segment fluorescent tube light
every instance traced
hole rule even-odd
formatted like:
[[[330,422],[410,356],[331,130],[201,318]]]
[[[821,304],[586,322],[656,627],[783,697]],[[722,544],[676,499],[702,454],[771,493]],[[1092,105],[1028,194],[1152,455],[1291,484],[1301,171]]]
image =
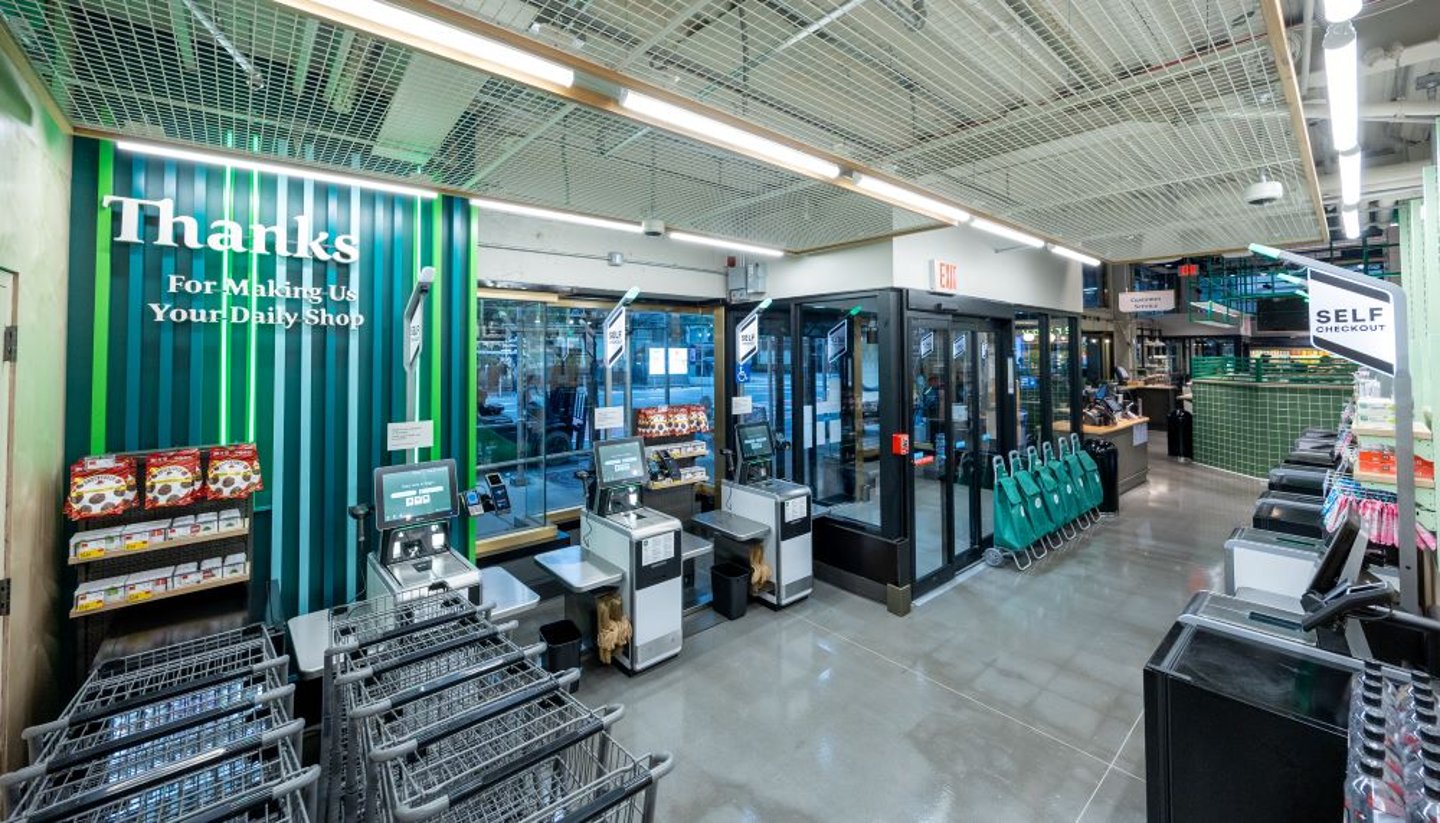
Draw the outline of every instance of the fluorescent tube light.
[[[1276,278],[1282,281],[1297,285],[1304,286],[1308,285],[1308,279],[1292,274],[1283,272],[1276,274]]]
[[[1057,255],[1077,261],[1087,266],[1097,266],[1102,263],[1099,259],[1065,247],[1054,244],[1049,244],[1049,250]]]
[[[1336,23],[1348,21],[1355,17],[1360,11],[1362,4],[1362,0],[1324,0],[1323,12],[1325,21],[1329,23]]]
[[[1329,26],[1323,41],[1328,104],[1331,132],[1335,150],[1342,153],[1358,147],[1358,63],[1356,33],[1353,26],[1347,22]]]
[[[1041,248],[1046,244],[1043,240],[1025,233],[979,217],[973,219],[971,225],[983,231],[1035,248]]]
[[[1355,204],[1341,206],[1341,223],[1344,234],[1346,238],[1351,240],[1358,239],[1360,235],[1360,228],[1358,208]]]
[[[359,187],[400,195],[432,199],[439,195],[435,191],[364,178],[326,172],[303,167],[250,160],[228,155],[122,140],[118,140],[115,145],[119,150],[198,163],[227,166],[251,171],[308,178],[335,185]]]
[[[642,233],[642,226],[638,223],[619,221],[560,211],[483,198],[471,198],[471,204],[483,209],[530,217],[636,234]]]
[[[695,112],[631,90],[624,90],[618,99],[622,107],[656,121],[666,127],[689,133],[703,140],[722,144],[772,163],[826,179],[834,179],[840,175],[840,167],[832,162]]]
[[[497,73],[525,82],[542,81],[547,84],[568,88],[574,84],[574,71],[570,68],[500,42],[420,14],[376,0],[278,0],[283,4],[346,26],[409,45],[427,52],[459,61],[488,72]]]
[[[742,252],[766,257],[777,258],[784,256],[785,252],[781,250],[738,242],[682,232],[669,232],[668,237],[677,241]]]
[[[1248,248],[1253,253],[1273,259],[1279,259],[1281,254],[1280,250],[1275,248],[1256,243],[1251,243]]]
[[[1353,205],[1359,202],[1361,194],[1361,150],[1357,147],[1338,154],[1341,198],[1342,205]]]
[[[854,184],[862,190],[901,207],[913,209],[955,224],[965,223],[971,219],[971,215],[965,211],[942,201],[864,174],[857,173],[853,175]]]

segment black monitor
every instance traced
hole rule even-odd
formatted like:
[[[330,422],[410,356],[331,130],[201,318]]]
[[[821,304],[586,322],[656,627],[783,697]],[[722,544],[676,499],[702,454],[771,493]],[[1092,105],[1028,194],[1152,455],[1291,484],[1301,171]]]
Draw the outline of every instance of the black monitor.
[[[384,531],[417,523],[453,518],[458,515],[457,478],[456,465],[452,459],[379,468],[374,471],[374,502],[377,529]]]
[[[1131,376],[1129,372],[1124,366],[1116,365],[1114,368],[1115,379],[1122,383],[1129,383],[1131,380]]]
[[[738,453],[741,461],[770,461],[773,457],[773,442],[769,424],[765,422],[736,424],[736,439],[738,446]]]
[[[1363,530],[1359,516],[1352,511],[1328,542],[1327,548],[1318,565],[1307,590],[1314,593],[1323,594],[1333,589],[1346,574],[1358,575],[1360,564],[1354,557],[1357,552],[1363,557],[1369,541]]]
[[[602,489],[619,485],[627,485],[642,482],[646,475],[646,464],[642,438],[626,438],[603,441],[594,445],[594,464],[597,486]]]

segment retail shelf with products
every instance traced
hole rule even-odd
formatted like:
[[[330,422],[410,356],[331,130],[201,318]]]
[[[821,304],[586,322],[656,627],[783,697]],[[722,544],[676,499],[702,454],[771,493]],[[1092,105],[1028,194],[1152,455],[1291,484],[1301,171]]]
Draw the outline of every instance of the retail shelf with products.
[[[673,458],[678,460],[683,459],[705,457],[709,452],[708,445],[702,441],[697,440],[688,442],[671,445],[650,445],[645,448],[646,457],[654,460],[661,451],[668,451]]]
[[[1394,491],[1397,484],[1396,475],[1356,470],[1354,474],[1355,480],[1367,486],[1377,486],[1387,491]],[[1417,489],[1435,489],[1436,485],[1434,479],[1416,478],[1415,485]]]
[[[166,591],[162,593],[149,595],[141,599],[123,601],[118,603],[108,604],[88,609],[71,609],[69,616],[73,618],[85,617],[172,598],[237,584],[247,584],[250,580],[250,573],[242,575],[223,577],[201,583]]]
[[[204,534],[167,540],[137,549],[114,549],[94,554],[70,557],[68,563],[73,566],[113,559],[133,557],[163,550],[171,550],[194,545],[231,539],[248,535],[249,531],[249,519],[243,519],[240,527]]]
[[[644,484],[646,489],[655,490],[659,490],[672,488],[709,482],[709,475],[704,475],[676,480],[648,481]]]

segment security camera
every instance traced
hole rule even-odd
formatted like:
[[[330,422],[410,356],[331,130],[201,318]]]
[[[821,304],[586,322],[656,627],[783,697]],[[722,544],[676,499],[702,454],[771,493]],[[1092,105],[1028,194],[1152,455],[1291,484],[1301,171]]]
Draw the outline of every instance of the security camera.
[[[663,236],[665,233],[665,225],[663,221],[651,219],[642,221],[642,230],[644,235],[654,237]]]
[[[1253,206],[1264,206],[1280,200],[1284,194],[1284,188],[1281,182],[1264,179],[1251,185],[1246,190],[1244,196],[1246,203]]]

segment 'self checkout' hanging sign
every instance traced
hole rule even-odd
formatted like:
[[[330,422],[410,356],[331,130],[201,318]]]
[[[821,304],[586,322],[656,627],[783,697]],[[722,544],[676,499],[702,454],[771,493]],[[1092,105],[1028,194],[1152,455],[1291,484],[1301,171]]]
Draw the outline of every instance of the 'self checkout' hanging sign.
[[[627,309],[623,307],[617,307],[606,319],[604,326],[605,360],[606,368],[612,368],[619,362],[624,353],[626,341],[626,329]]]
[[[742,320],[737,329],[737,364],[742,366],[750,361],[758,351],[758,327],[760,318],[758,313],[752,313]]]
[[[1309,302],[1311,339],[1314,347],[1392,376],[1395,372],[1397,337],[1394,306],[1390,295],[1383,290],[1347,280],[1326,272],[1312,269],[1309,273]]]

